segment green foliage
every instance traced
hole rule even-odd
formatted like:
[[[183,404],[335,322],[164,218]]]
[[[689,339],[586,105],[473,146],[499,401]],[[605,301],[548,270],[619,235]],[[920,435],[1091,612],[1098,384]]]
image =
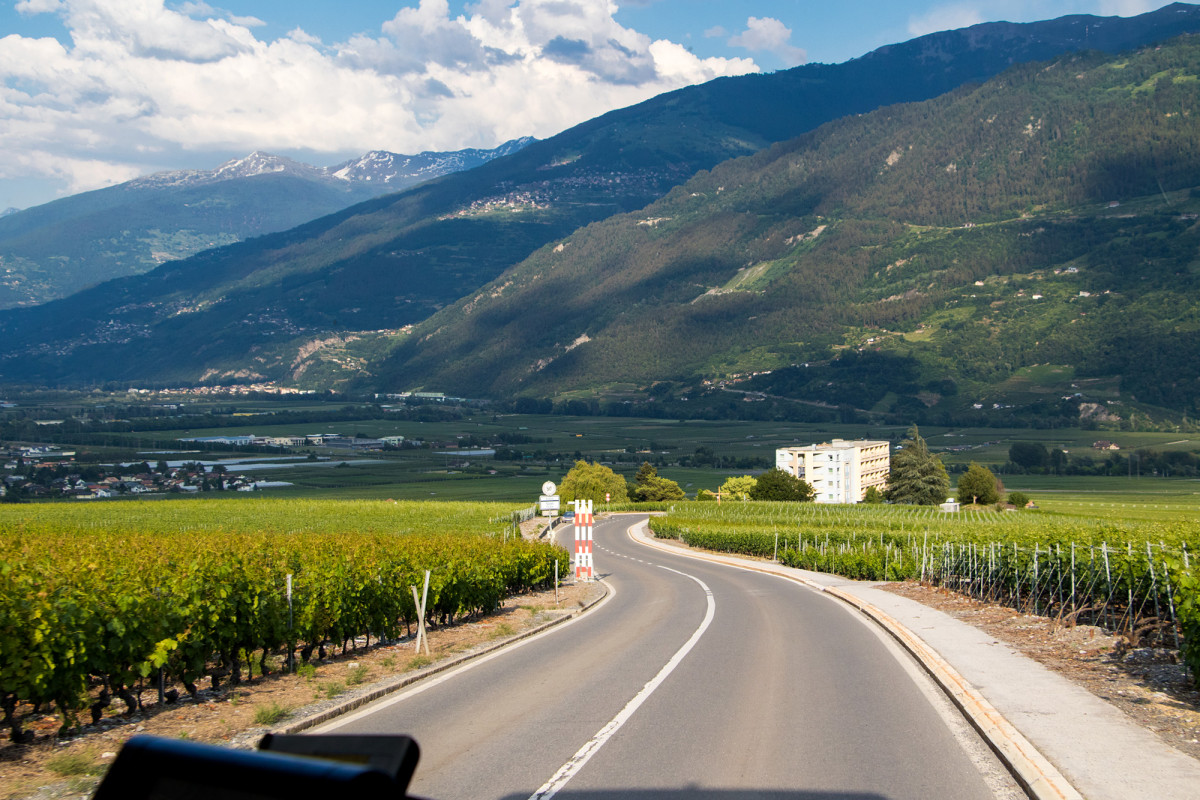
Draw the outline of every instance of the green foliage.
[[[1008,492],[1007,501],[1009,504],[1021,509],[1025,508],[1030,501],[1029,496],[1023,492],[1018,491]]]
[[[924,505],[938,505],[946,500],[949,490],[949,478],[940,458],[931,454],[925,441],[919,434],[918,428],[914,425],[909,430],[907,439],[903,441],[899,450],[892,455],[890,472],[885,497],[893,503]]]
[[[884,497],[883,495],[876,486],[869,486],[864,493],[863,503],[870,504],[880,504],[884,502]]]
[[[572,468],[559,484],[559,493],[563,503],[569,503],[577,499],[591,500],[595,503],[603,503],[608,493],[611,503],[623,503],[629,500],[625,479],[606,466],[599,464],[593,464],[580,460]]]
[[[1045,446],[1040,443],[1017,442],[1010,446],[1008,456],[1010,462],[1027,469],[1038,468],[1043,468],[1050,465],[1050,455]]]
[[[94,754],[86,752],[68,750],[52,755],[46,762],[46,766],[51,772],[64,777],[71,777],[87,775],[95,775],[102,772],[103,768],[96,763]]]
[[[769,470],[758,476],[754,486],[749,493],[750,499],[762,501],[778,501],[809,502],[813,501],[813,491],[811,485],[787,472],[776,467]]]
[[[959,479],[957,486],[957,499],[960,504],[989,505],[997,502],[1000,498],[995,475],[988,469],[972,461],[968,469]]]
[[[255,499],[112,504],[103,506],[49,505],[32,515],[19,505],[0,509],[0,696],[32,704],[55,703],[67,722],[83,704],[89,681],[97,678],[118,694],[162,667],[168,678],[190,686],[220,665],[238,681],[240,665],[256,652],[289,653],[362,635],[393,638],[417,620],[410,587],[422,585],[425,570],[431,570],[428,618],[450,622],[462,615],[491,611],[508,595],[552,582],[555,562],[565,574],[568,555],[560,548],[515,537],[499,538],[492,531],[509,520],[513,507],[495,504],[308,501]],[[287,607],[287,575],[293,578],[292,614]]]
[[[255,723],[259,725],[274,725],[288,715],[292,711],[291,707],[281,704],[276,701],[272,701],[264,706],[260,706],[255,709],[254,718]]]
[[[639,502],[662,502],[683,499],[685,494],[677,482],[659,476],[655,468],[648,462],[644,462],[636,476],[637,484],[632,493],[633,499]]]
[[[1169,566],[1175,593],[1174,599],[1176,615],[1180,621],[1183,637],[1181,645],[1181,654],[1190,671],[1194,684],[1200,689],[1200,580],[1191,569],[1184,569],[1179,559],[1173,559]]]
[[[735,500],[749,500],[752,492],[757,482],[756,478],[750,475],[744,475],[740,476],[732,476],[726,479],[720,488],[721,495],[724,499]]]
[[[352,686],[361,684],[365,681],[369,671],[369,666],[366,664],[360,664],[351,670],[346,679],[346,683]]]

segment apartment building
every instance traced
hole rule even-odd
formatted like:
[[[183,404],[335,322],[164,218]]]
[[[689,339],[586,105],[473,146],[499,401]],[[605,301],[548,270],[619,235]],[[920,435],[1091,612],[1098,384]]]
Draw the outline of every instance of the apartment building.
[[[835,439],[831,442],[800,447],[779,448],[776,452],[776,467],[809,483],[813,487],[815,503],[861,503],[868,488],[874,485],[880,492],[885,488],[890,468],[890,445],[888,441]]]

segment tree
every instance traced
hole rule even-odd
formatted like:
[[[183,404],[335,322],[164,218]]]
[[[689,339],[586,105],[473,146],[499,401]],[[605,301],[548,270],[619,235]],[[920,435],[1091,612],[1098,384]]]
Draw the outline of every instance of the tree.
[[[908,430],[909,438],[901,442],[901,449],[893,456],[885,497],[895,503],[929,505],[940,505],[948,496],[950,484],[948,476],[940,458],[930,453],[924,439],[919,436],[919,429],[915,425]]]
[[[957,487],[957,499],[960,504],[989,505],[998,501],[1000,497],[995,476],[990,470],[972,461],[967,471],[960,477]]]
[[[813,498],[813,491],[811,486],[806,482],[776,467],[761,474],[757,479],[754,487],[750,492],[750,498],[754,500],[810,502]]]
[[[655,476],[637,488],[635,499],[641,502],[661,502],[685,499],[685,493],[677,482],[660,476]]]
[[[658,476],[656,469],[648,462],[644,462],[636,476],[637,484],[632,493],[633,500],[640,502],[660,502],[683,499],[685,494],[677,482]]]
[[[864,493],[863,503],[870,504],[881,504],[884,499],[883,495],[876,486],[869,486]]]
[[[1039,443],[1017,442],[1010,446],[1008,457],[1011,462],[1025,469],[1038,469],[1050,466],[1051,458],[1044,445]]]
[[[719,490],[723,499],[748,500],[754,488],[757,481],[752,475],[744,475],[742,476],[732,476],[726,479]]]
[[[591,464],[579,459],[560,483],[559,492],[563,503],[568,503],[576,499],[589,499],[595,502],[605,502],[606,494],[611,495],[611,502],[628,502],[628,497],[625,479],[604,465]]]

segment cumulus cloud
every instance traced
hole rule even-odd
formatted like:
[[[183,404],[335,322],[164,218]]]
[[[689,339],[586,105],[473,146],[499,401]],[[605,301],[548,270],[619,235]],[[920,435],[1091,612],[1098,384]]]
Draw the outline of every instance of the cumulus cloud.
[[[20,0],[22,14],[57,13],[70,36],[69,43],[9,35],[0,42],[0,180],[43,176],[70,192],[101,186],[165,167],[205,166],[229,155],[255,150],[329,155],[329,161],[378,147],[400,152],[491,146],[520,135],[548,136],[604,112],[687,84],[758,70],[752,59],[699,58],[674,42],[653,39],[616,23],[611,0],[482,0],[453,17],[445,0],[425,0],[400,10],[377,29],[339,42],[324,42],[314,32],[296,29],[272,42],[255,37],[260,19],[236,16],[199,0],[167,8],[162,0]]]
[[[778,57],[788,66],[794,66],[804,63],[807,59],[807,54],[803,49],[792,46],[790,42],[792,31],[778,19],[753,17],[748,17],[746,30],[728,39],[728,45],[744,48],[753,52],[768,52]]]

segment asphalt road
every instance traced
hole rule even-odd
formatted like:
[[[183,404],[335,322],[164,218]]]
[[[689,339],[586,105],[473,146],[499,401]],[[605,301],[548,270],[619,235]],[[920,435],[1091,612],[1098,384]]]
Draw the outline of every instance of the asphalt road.
[[[418,741],[422,755],[410,792],[434,799],[565,797],[598,798],[788,798],[792,800],[971,799],[1012,795],[983,746],[953,716],[909,659],[861,616],[820,593],[779,578],[665,554],[631,542],[625,531],[637,518],[622,516],[596,524],[596,570],[614,591],[601,605],[572,622],[480,661],[421,683],[319,730],[342,733],[408,733]]]

